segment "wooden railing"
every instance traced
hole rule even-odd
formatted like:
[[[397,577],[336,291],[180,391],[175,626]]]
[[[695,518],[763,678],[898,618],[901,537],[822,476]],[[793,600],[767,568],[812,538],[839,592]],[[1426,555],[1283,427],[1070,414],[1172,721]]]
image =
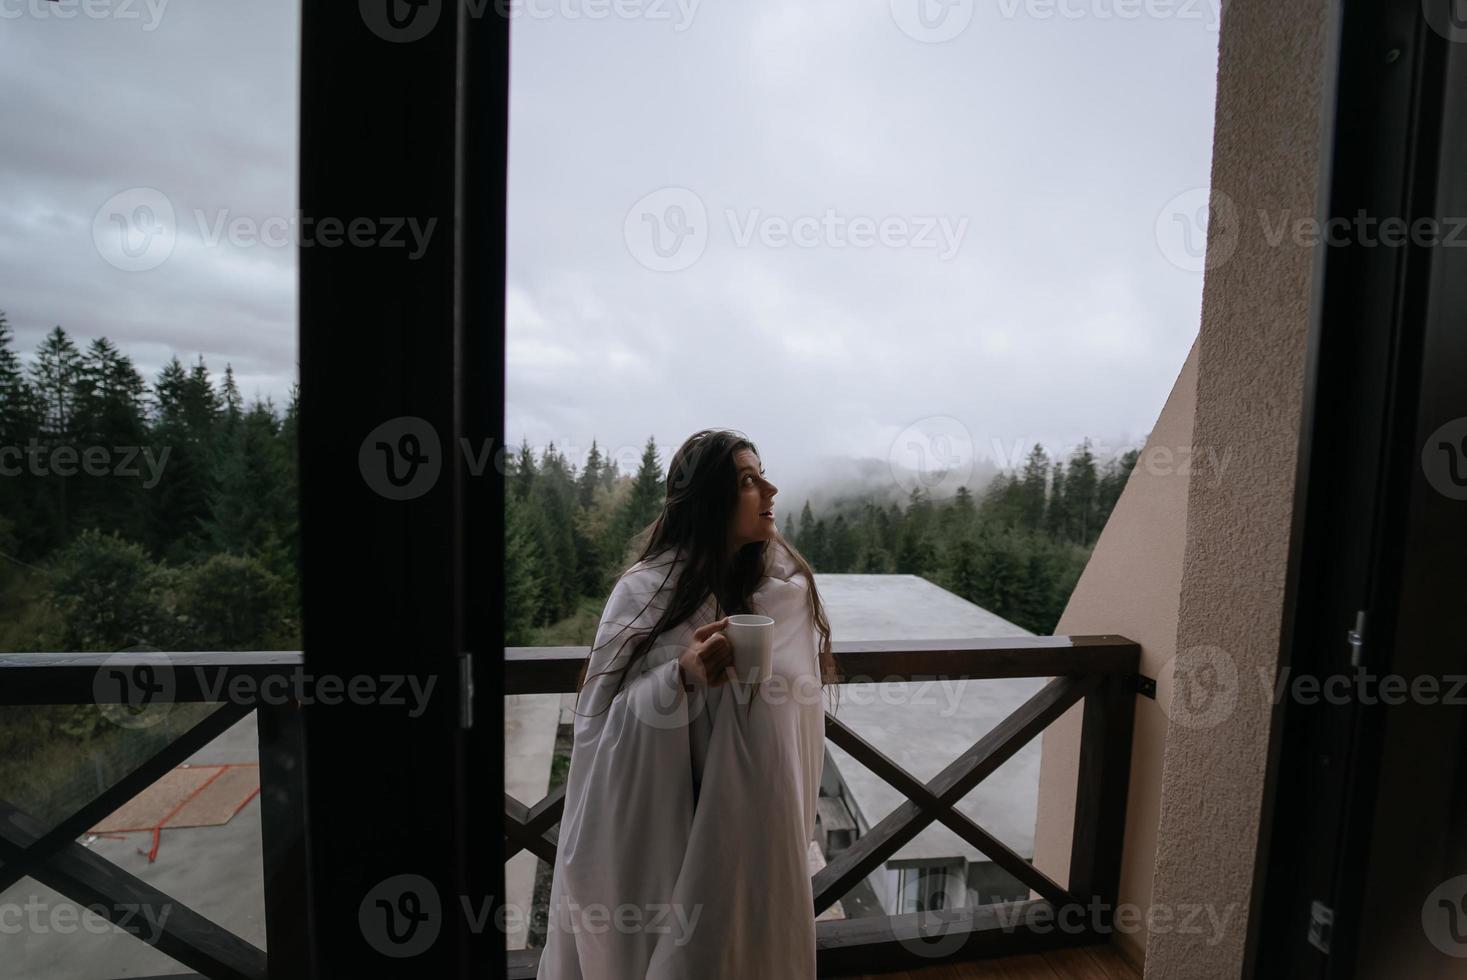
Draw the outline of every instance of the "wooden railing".
[[[168,911],[150,919],[151,945],[210,980],[256,980],[299,975],[308,958],[310,912],[306,897],[306,860],[303,823],[304,773],[299,705],[273,695],[266,680],[286,677],[302,666],[300,653],[233,653],[0,654],[0,708],[22,705],[127,704],[143,708],[160,703],[217,702],[219,706],[120,780],[51,827],[0,796],[0,893],[27,875],[77,903],[111,918],[120,928],[137,936],[138,910]],[[262,856],[268,953],[78,843],[76,839],[253,711],[258,712]]]
[[[155,695],[171,702],[219,702],[219,707],[112,786],[50,827],[0,797],[0,892],[27,874],[82,905],[106,911],[120,927],[132,908],[170,908],[152,944],[206,978],[251,980],[298,974],[309,958],[310,927],[302,814],[305,786],[300,707],[288,699],[239,697],[239,692],[270,692],[269,680],[287,677],[303,667],[299,652],[273,653],[99,654],[0,654],[0,706],[139,703]],[[828,738],[901,792],[907,800],[814,875],[814,914],[820,914],[934,820],[952,830],[1041,897],[1028,901],[924,913],[820,921],[817,925],[818,962],[822,975],[869,972],[943,961],[1012,954],[1106,941],[1118,886],[1139,652],[1136,643],[1114,635],[976,640],[836,643],[834,650],[846,684],[942,679],[1053,678],[932,779],[923,783],[828,713],[825,726]],[[75,839],[253,711],[258,712],[263,860],[268,954],[86,848]],[[1084,705],[1069,879],[1062,887],[956,809],[957,802],[1076,702]],[[574,692],[586,648],[510,648],[506,650],[504,694]],[[506,860],[526,849],[553,864],[564,788],[529,806],[506,795]],[[510,976],[533,977],[538,950],[509,952]],[[98,683],[107,674],[119,683]]]
[[[813,879],[814,913],[819,915],[931,823],[939,821],[1041,897],[1027,901],[930,912],[817,922],[817,956],[821,975],[842,975],[1107,942],[1117,899],[1139,658],[1139,645],[1118,635],[933,641],[834,643],[834,652],[845,684],[907,681],[1044,677],[1053,679],[933,778],[923,783],[830,714],[826,714],[826,737],[902,793],[906,800],[817,873]],[[1074,704],[1084,703],[1069,879],[1063,887],[956,809],[957,802]],[[506,650],[505,694],[572,693],[587,651],[578,647],[533,647]],[[506,794],[506,860],[525,849],[553,864],[564,786],[529,807]],[[539,950],[510,952],[510,977],[534,977]]]

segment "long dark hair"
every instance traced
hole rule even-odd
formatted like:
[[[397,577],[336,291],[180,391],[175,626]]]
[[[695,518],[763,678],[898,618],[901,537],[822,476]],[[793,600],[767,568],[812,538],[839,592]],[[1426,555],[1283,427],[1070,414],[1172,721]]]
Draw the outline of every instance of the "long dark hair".
[[[758,452],[753,442],[740,432],[724,429],[703,429],[691,435],[673,455],[666,480],[666,500],[657,518],[637,536],[646,540],[637,558],[622,574],[644,560],[666,553],[670,559],[663,582],[638,615],[660,594],[679,564],[683,566],[669,603],[651,630],[641,629],[624,638],[618,656],[629,642],[635,642],[618,678],[612,698],[621,691],[630,668],[653,648],[657,637],[687,620],[713,595],[716,620],[726,615],[752,612],[751,597],[763,580],[767,548],[787,547],[799,573],[804,576],[813,621],[820,636],[818,653],[822,688],[838,684],[839,674],[832,650],[829,622],[817,592],[811,565],[776,529],[774,539],[749,543],[727,558],[729,528],[739,493],[734,455],[743,448]],[[590,662],[589,655],[577,683],[577,706]],[[631,627],[628,621],[606,644]],[[613,673],[606,669],[590,676]]]

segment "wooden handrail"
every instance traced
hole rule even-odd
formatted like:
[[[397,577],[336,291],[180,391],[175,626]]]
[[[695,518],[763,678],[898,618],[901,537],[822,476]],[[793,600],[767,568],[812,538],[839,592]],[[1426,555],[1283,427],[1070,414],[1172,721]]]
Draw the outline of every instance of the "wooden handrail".
[[[927,929],[932,927],[948,959],[1016,953],[1106,940],[1116,902],[1124,825],[1139,645],[1123,636],[1102,635],[909,641],[848,641],[832,644],[843,685],[947,679],[1054,678],[931,780],[923,783],[831,715],[826,715],[826,736],[908,798],[814,876],[814,912],[818,915],[930,823],[939,821],[1043,897],[1011,906],[1024,912],[1008,926],[990,905],[931,916],[902,915],[816,923],[821,972],[896,968],[928,959]],[[956,809],[956,804],[990,773],[1075,704],[1083,705],[1079,774],[1068,887],[1062,887]],[[583,647],[516,647],[505,651],[505,694],[572,693],[589,651]],[[552,864],[556,842],[551,828],[564,806],[564,785],[530,808],[506,794],[506,860],[525,848]],[[1053,929],[1061,908],[1085,908],[1092,923],[1079,932]],[[533,977],[539,951],[525,950],[510,954],[511,977]]]
[[[832,648],[846,685],[929,679],[1052,677],[1073,673],[1092,675],[1135,674],[1140,650],[1135,642],[1115,634],[896,641],[836,641]],[[167,665],[175,685],[170,701],[211,701],[222,677],[248,676],[255,680],[303,668],[304,658],[300,651],[243,652],[0,653],[0,704],[92,704],[110,688],[97,689],[96,680],[100,668],[126,670]],[[574,693],[577,678],[590,650],[585,646],[506,647],[504,694]]]
[[[91,704],[130,702],[141,692],[163,687],[157,700],[181,703],[223,701],[233,698],[229,684],[237,677],[249,677],[255,685],[267,678],[295,672],[304,666],[300,651],[225,652],[164,652],[128,651],[113,653],[0,653],[0,705]],[[100,675],[103,670],[129,682],[108,684]]]
[[[930,679],[986,679],[1059,676],[1074,673],[1093,675],[1135,674],[1139,660],[1139,645],[1125,637],[1112,635],[1083,635],[892,641],[836,641],[831,646],[845,684],[890,682]],[[505,650],[505,694],[566,693],[575,691],[577,678],[589,652],[587,647],[551,646],[543,647],[510,647]]]
[[[948,679],[1050,678],[1054,679],[929,782],[922,783],[828,714],[827,735],[908,799],[816,875],[813,884],[817,914],[930,822],[940,821],[1044,897],[1020,905],[1052,917],[1067,904],[1103,910],[1098,929],[1087,927],[1083,935],[1041,928],[1000,926],[988,906],[939,916],[941,933],[962,935],[945,960],[1104,941],[1118,891],[1139,645],[1118,635],[902,641],[840,641],[833,646],[842,685]],[[955,809],[955,804],[1000,763],[1076,703],[1083,705],[1079,774],[1068,887],[1063,888]],[[151,686],[166,671],[168,702],[231,700],[230,680],[246,676],[256,684],[302,672],[305,660],[298,651],[267,652],[51,653],[0,654],[0,705],[100,703],[111,699],[110,688],[97,682],[105,667]],[[920,915],[818,923],[821,972],[845,964],[886,969],[915,961]],[[589,651],[584,647],[512,647],[504,650],[504,695],[572,693]],[[78,872],[98,882],[57,878],[76,856],[76,846],[37,832],[21,833],[25,816],[9,813],[11,833],[0,835],[9,861],[28,851],[38,877],[76,891],[118,895],[128,883],[103,882],[109,871],[100,866]],[[506,860],[525,848],[553,863],[556,825],[564,806],[563,786],[531,807],[506,795]],[[215,945],[205,926],[186,922],[168,938],[181,945],[177,956],[235,976],[259,975],[259,960],[247,949],[225,968],[189,944]],[[262,782],[277,788],[291,786],[286,766],[273,764],[265,773],[266,731],[300,723],[295,711],[262,705]],[[300,853],[285,846],[284,835],[277,828],[269,864],[299,876]],[[534,950],[509,956],[514,975],[533,976]],[[287,909],[289,898],[274,889],[270,903]],[[281,813],[266,822],[279,825],[290,815]]]

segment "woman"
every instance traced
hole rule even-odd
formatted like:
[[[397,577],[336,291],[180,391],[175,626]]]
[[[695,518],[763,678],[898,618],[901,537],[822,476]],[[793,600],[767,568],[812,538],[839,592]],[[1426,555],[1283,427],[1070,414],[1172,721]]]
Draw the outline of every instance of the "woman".
[[[690,437],[673,456],[666,483],[666,499],[638,561],[619,577],[603,613],[578,694],[573,745],[552,881],[546,942],[536,975],[543,980],[629,980],[633,978],[815,978],[815,928],[807,859],[824,756],[823,684],[836,681],[828,624],[808,563],[779,535],[772,503],[778,489],[766,479],[754,444],[737,432],[704,429]],[[739,612],[773,617],[773,673],[757,690],[732,680],[733,650],[723,628]]]

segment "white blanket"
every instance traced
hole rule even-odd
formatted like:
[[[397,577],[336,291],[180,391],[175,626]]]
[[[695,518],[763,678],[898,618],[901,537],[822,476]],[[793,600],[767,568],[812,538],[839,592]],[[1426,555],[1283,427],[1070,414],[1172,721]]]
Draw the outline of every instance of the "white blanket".
[[[754,610],[774,619],[773,676],[755,690],[730,684],[687,695],[677,681],[676,657],[691,643],[692,630],[714,619],[712,596],[689,620],[660,637],[604,712],[617,674],[589,678],[580,698],[550,899],[548,934],[536,976],[542,980],[703,980],[769,977],[802,980],[815,978],[815,923],[807,859],[824,756],[824,702],[819,685],[818,643],[805,584],[783,544],[777,538],[767,547],[766,576],[754,597]],[[633,644],[620,648],[627,634],[655,623],[683,566],[679,561],[660,593],[672,557],[666,554],[636,565],[616,583],[600,621],[588,675],[625,662]],[[628,632],[607,643],[628,622]]]

